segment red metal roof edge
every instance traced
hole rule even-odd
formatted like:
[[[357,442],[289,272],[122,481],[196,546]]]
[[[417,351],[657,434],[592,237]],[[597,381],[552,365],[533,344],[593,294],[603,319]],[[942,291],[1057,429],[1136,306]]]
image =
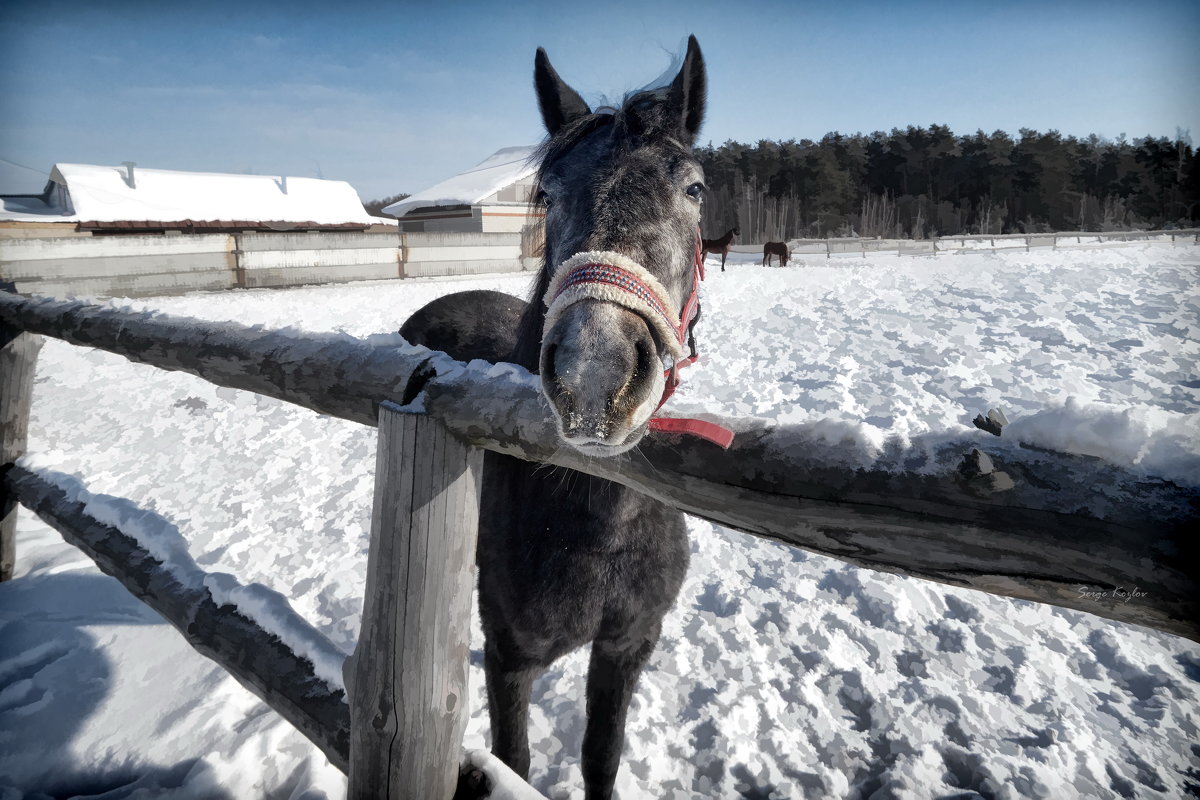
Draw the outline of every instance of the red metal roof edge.
[[[78,230],[158,230],[181,229],[263,230],[277,232],[286,232],[298,230],[327,230],[364,229],[376,223],[357,222],[335,223],[319,223],[310,221],[189,220],[168,221],[146,220],[100,221],[82,221],[77,224]]]

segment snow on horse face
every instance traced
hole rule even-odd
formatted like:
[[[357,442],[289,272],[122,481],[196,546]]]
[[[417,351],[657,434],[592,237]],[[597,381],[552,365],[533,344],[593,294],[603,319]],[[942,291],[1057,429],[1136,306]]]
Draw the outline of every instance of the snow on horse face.
[[[535,78],[542,115],[550,135],[538,175],[539,199],[546,209],[546,269],[548,314],[544,324],[538,361],[542,387],[558,419],[562,440],[591,455],[614,455],[638,444],[665,391],[664,367],[682,358],[674,321],[692,291],[704,174],[691,151],[703,115],[705,78],[702,60],[693,39],[681,72],[669,86],[636,94],[611,113],[592,113],[578,94],[561,80],[541,50],[535,64]],[[571,269],[603,266],[601,280],[580,279]],[[638,286],[636,293],[628,291],[629,281]]]

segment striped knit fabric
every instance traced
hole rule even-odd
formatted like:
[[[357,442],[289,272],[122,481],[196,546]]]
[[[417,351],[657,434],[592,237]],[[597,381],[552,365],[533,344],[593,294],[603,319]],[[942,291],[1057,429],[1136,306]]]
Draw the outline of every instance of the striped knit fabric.
[[[591,251],[576,254],[562,263],[549,286],[544,301],[548,308],[542,336],[551,329],[568,307],[581,300],[591,298],[618,304],[638,313],[652,326],[666,345],[675,361],[684,359],[683,341],[687,331],[682,331],[679,316],[672,308],[670,296],[661,282],[633,260],[619,253],[607,251]]]

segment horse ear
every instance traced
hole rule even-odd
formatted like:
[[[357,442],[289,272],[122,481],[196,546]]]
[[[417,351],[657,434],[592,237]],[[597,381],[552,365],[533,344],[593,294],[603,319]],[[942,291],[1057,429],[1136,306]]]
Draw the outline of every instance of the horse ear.
[[[567,123],[590,113],[590,108],[577,92],[565,83],[553,68],[544,49],[539,47],[536,52],[534,74],[535,88],[543,120],[548,132],[552,136]]]
[[[705,110],[707,82],[704,61],[696,39],[693,34],[688,41],[687,51],[681,69],[668,90],[668,101],[671,111],[680,121],[680,131],[684,140],[689,146],[694,144],[702,124]]]

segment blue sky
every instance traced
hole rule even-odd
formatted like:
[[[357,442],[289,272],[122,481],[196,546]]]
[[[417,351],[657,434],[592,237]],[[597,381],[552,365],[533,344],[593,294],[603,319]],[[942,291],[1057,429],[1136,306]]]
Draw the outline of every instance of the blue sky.
[[[534,49],[544,45],[560,74],[592,102],[641,86],[661,75],[690,32],[697,34],[710,72],[709,113],[700,141],[818,138],[831,130],[853,133],[940,122],[958,133],[1026,127],[1078,135],[1174,136],[1179,127],[1200,144],[1200,6],[1195,0],[1129,2],[707,2],[625,2],[584,5],[560,2],[287,2],[0,2],[0,193],[40,191],[53,162],[115,164],[131,159],[143,167],[336,178],[351,181],[364,200],[420,189],[469,167],[502,146],[536,143],[542,134],[531,82]]]

